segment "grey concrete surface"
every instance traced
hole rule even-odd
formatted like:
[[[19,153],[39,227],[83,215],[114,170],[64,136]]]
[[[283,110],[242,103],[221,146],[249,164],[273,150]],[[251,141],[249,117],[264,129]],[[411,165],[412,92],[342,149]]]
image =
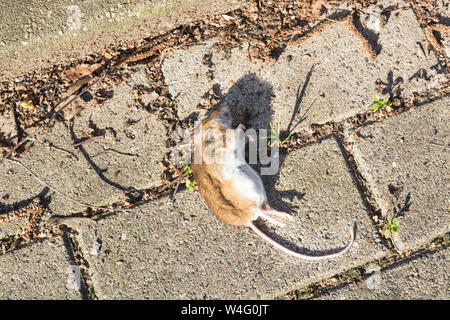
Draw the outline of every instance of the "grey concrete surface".
[[[450,289],[449,285],[450,281],[448,271],[450,267],[450,248],[447,249],[413,258],[413,259],[389,266],[388,268],[380,270],[373,266],[368,272],[362,282],[336,289],[319,296],[317,299],[332,300],[408,300],[416,299],[425,300],[448,300],[450,297]]]
[[[0,221],[0,239],[2,239],[7,236],[13,236],[22,234],[25,229],[26,223],[26,219],[22,217],[14,217],[9,220],[10,221],[4,222]],[[3,208],[0,207],[2,210]]]
[[[305,91],[291,127],[300,119],[306,117],[296,129],[307,128],[313,123],[324,123],[331,120],[339,121],[362,110],[368,109],[373,102],[373,96],[376,92],[375,83],[378,79],[386,83],[397,83],[402,77],[405,81],[421,68],[429,68],[438,62],[432,53],[425,57],[422,53],[418,43],[425,43],[425,36],[412,10],[401,10],[391,15],[385,26],[380,27],[378,43],[381,51],[374,61],[370,62],[361,42],[350,30],[347,22],[333,24],[299,45],[288,45],[275,64],[265,64],[258,61],[250,61],[248,47],[244,42],[241,47],[233,50],[230,58],[224,58],[211,47],[216,40],[212,40],[185,50],[176,51],[164,61],[163,69],[170,92],[180,103],[179,115],[183,118],[196,111],[202,96],[215,86],[219,88],[224,98],[225,102],[238,109],[249,108],[254,112],[266,106],[264,118],[274,121],[281,117],[281,128],[286,129],[291,119],[301,92],[306,83]],[[214,80],[209,81],[206,74],[210,68],[200,62],[205,54],[212,54]],[[268,127],[269,122],[256,118],[250,124],[255,127]],[[307,83],[309,72],[312,72]]]
[[[121,47],[170,29],[180,24],[186,23],[210,14],[215,14],[235,9],[242,5],[247,0],[230,0],[226,1],[214,0],[131,0],[117,1],[71,0],[43,1],[6,0],[0,2],[0,81],[10,80],[37,69],[71,61],[82,59],[91,54],[100,54],[107,48],[111,46]]]
[[[333,252],[348,243],[350,226],[357,224],[357,236],[353,248],[343,256],[326,261],[309,263],[289,257],[273,248],[247,228],[227,225],[214,216],[197,192],[178,191],[175,202],[167,198],[155,201],[150,209],[112,215],[98,222],[96,231],[81,231],[78,237],[83,254],[87,260],[93,288],[100,299],[247,299],[272,298],[315,283],[390,254],[369,215],[336,140],[331,136],[321,143],[307,146],[280,157],[281,171],[273,176],[262,176],[271,206],[291,213],[295,220],[286,228],[266,227],[266,231],[282,242],[303,253],[317,255]],[[276,63],[266,64],[249,60],[248,44],[232,50],[230,58],[224,58],[211,47],[217,39],[170,54],[163,63],[163,73],[171,94],[178,99],[181,119],[194,112],[203,95],[213,87],[235,111],[245,108],[266,110],[249,125],[262,129],[280,117],[283,130],[288,127],[300,91],[305,87],[298,113],[292,123],[305,116],[296,130],[308,128],[310,124],[341,120],[371,106],[376,79],[388,84],[385,92],[396,89],[392,84],[406,80],[421,68],[430,69],[437,61],[433,53],[423,54],[418,43],[427,43],[412,10],[400,10],[390,15],[385,24],[376,22],[377,8],[372,7],[374,16],[362,17],[369,28],[379,29],[379,56],[371,62],[361,43],[345,23],[333,24],[299,45],[288,45]],[[70,196],[93,205],[104,205],[121,200],[125,190],[138,190],[159,185],[167,138],[163,123],[132,103],[132,85],[149,85],[142,66],[124,84],[113,88],[114,98],[98,107],[90,101],[75,119],[73,129],[60,121],[49,132],[35,137],[33,149],[20,155],[20,160],[48,182]],[[0,3],[0,82],[43,67],[78,60],[89,54],[100,54],[107,46],[126,47],[134,42],[210,13],[216,14],[239,7],[242,1],[126,1],[117,6],[115,2],[73,1],[60,0],[51,3],[32,1],[33,10],[22,1]],[[414,249],[449,231],[448,126],[449,97],[362,128],[359,139],[350,136],[357,164],[384,215],[392,213],[395,206],[406,211],[400,219],[400,230],[393,235],[394,244],[402,251]],[[80,295],[73,272],[69,265],[61,238],[55,238],[0,256],[0,298],[44,298],[79,299]],[[381,298],[388,297],[448,298],[448,254],[448,249],[376,273],[368,282],[329,293],[334,298],[359,297]],[[46,190],[19,167],[6,163],[0,166],[0,209],[12,214],[11,205],[23,206],[37,197],[51,197],[50,212],[43,217],[43,223],[51,214],[66,215],[84,209]],[[0,224],[0,238],[20,233],[25,223],[24,218],[13,218],[5,224]],[[67,11],[67,5],[79,5],[81,16],[79,27],[69,31],[68,16],[77,12],[75,8]],[[95,128],[106,133],[104,138],[75,147],[74,143],[91,136]],[[202,64],[203,55],[212,53],[211,69]],[[214,77],[210,82],[206,73],[212,69]],[[99,253],[92,249],[101,243]]]
[[[392,234],[395,245],[402,251],[419,247],[425,243],[445,233],[450,230],[449,200],[450,189],[449,168],[450,157],[448,152],[449,138],[449,119],[450,101],[448,97],[385,120],[384,122],[367,126],[360,131],[361,138],[355,141],[353,151],[360,170],[369,183],[370,188],[375,196],[384,216],[392,217],[394,211],[403,212],[400,218],[400,227],[398,232]]]
[[[227,225],[211,213],[199,193],[179,192],[174,203],[165,198],[155,203],[155,208],[142,212],[119,214],[98,223],[97,237],[94,232],[82,234],[80,242],[83,252],[89,252],[98,236],[102,241],[102,248],[99,255],[88,255],[89,269],[98,297],[102,299],[246,299],[271,298],[294,288],[317,281],[387,254],[385,247],[380,243],[337,145],[332,139],[323,143],[294,152],[285,159],[285,168],[275,186],[266,185],[270,193],[269,200],[275,208],[282,208],[281,197],[290,205],[299,207],[290,211],[296,220],[284,229],[268,230],[281,237],[297,250],[310,255],[320,255],[344,247],[349,239],[349,230],[354,222],[358,225],[357,238],[353,248],[343,256],[320,262],[306,262],[286,255],[271,247],[248,228]],[[295,189],[306,194],[299,199],[288,199],[296,194]]]
[[[166,152],[165,142],[167,138],[164,125],[148,112],[133,105],[131,90],[133,85],[146,85],[145,73],[141,72],[135,74],[129,82],[113,89],[115,97],[96,108],[91,101],[74,121],[73,132],[68,124],[58,123],[48,133],[38,136],[32,151],[22,155],[20,160],[40,177],[60,191],[80,201],[94,205],[105,205],[118,201],[126,190],[141,190],[161,184],[160,176],[163,171],[161,162]],[[14,204],[37,195],[45,188],[21,168],[10,163],[6,163],[0,167],[0,174],[3,178],[0,188],[0,199],[4,206]],[[51,192],[47,196],[52,195],[53,200],[49,208],[56,214],[65,215],[83,210],[83,208]],[[76,148],[74,144],[92,136],[101,134],[104,129],[105,138],[87,143]],[[90,128],[99,128],[98,132],[91,131]]]
[[[61,237],[49,240],[44,243],[37,243],[5,255],[0,255],[0,299],[72,299],[81,299],[80,292],[77,287],[72,285],[75,281],[74,275],[70,270],[67,253]]]

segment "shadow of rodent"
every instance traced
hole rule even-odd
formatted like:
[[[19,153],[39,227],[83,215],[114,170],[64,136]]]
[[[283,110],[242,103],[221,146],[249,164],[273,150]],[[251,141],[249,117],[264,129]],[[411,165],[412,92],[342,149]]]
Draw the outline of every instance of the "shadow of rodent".
[[[232,126],[234,128],[241,123],[245,125],[247,129],[254,129],[256,132],[255,141],[250,141],[246,148],[246,160],[260,175],[266,190],[268,201],[273,208],[282,211],[290,211],[294,208],[292,205],[294,198],[300,199],[304,197],[304,193],[299,193],[295,190],[276,191],[275,186],[279,178],[280,169],[286,157],[286,155],[278,151],[277,147],[273,148],[267,147],[269,141],[266,137],[272,135],[270,124],[276,122],[273,118],[272,98],[274,98],[273,87],[270,83],[259,78],[254,73],[250,73],[237,80],[226,94],[222,94],[220,85],[216,84],[212,88],[220,102],[205,114],[209,114],[211,111],[224,105],[228,105],[231,110],[233,119]],[[268,168],[273,160],[277,170],[266,175],[260,173],[264,173],[263,168]],[[260,153],[260,149],[267,150],[267,154]],[[289,197],[289,202],[282,200]],[[290,121],[292,122],[295,117],[294,114]],[[267,161],[263,161],[262,156]]]

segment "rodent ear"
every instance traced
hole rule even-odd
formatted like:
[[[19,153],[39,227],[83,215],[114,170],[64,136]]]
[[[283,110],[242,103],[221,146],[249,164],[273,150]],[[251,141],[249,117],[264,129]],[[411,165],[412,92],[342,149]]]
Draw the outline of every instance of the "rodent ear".
[[[227,106],[226,108],[223,108],[222,111],[222,115],[227,118],[230,118],[231,116],[230,110]]]
[[[224,108],[223,106],[222,113],[225,118],[229,118],[230,119],[232,118],[231,109],[229,106],[225,106]]]

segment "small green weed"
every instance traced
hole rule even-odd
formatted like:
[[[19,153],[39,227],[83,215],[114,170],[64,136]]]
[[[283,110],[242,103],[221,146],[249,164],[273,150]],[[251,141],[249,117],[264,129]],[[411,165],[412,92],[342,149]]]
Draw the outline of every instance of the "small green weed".
[[[189,165],[187,163],[185,166],[184,172],[188,174],[189,175],[186,179],[185,186],[186,184],[186,188],[190,191],[188,192],[193,192],[195,186],[199,184],[198,183],[195,179],[191,180],[190,177],[192,175],[192,171]]]
[[[188,177],[186,180],[186,184],[185,184],[189,191],[189,192],[193,192],[194,188],[198,183],[196,180],[192,180],[192,182]]]
[[[388,218],[387,221],[387,228],[385,234],[387,236],[391,233],[397,232],[399,230],[400,224],[398,218]]]
[[[393,103],[389,102],[389,97],[383,98],[384,99],[380,98],[376,93],[373,97],[374,102],[372,106],[372,110],[376,112],[379,108],[384,106],[386,111],[386,112],[390,113],[392,110],[391,106],[392,104]]]
[[[188,175],[192,174],[192,171],[189,165],[187,163],[185,166],[184,172],[190,174]]]
[[[262,138],[267,139],[274,139],[276,140],[270,143],[270,147],[271,147],[278,143],[281,146],[288,141],[292,133],[293,132],[289,133],[287,137],[283,139],[281,136],[280,119],[280,117],[278,117],[278,120],[276,129],[275,129],[273,124],[271,121],[270,124],[271,130],[273,135],[264,137]]]

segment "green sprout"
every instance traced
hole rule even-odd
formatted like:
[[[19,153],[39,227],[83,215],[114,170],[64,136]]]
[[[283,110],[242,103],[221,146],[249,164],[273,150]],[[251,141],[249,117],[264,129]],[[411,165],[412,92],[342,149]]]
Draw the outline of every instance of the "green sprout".
[[[389,97],[388,97],[381,99],[376,93],[373,97],[374,102],[372,106],[372,110],[376,112],[379,108],[384,106],[386,111],[386,112],[390,113],[392,111],[391,104],[393,103],[389,102]]]
[[[389,219],[388,217],[387,222],[387,228],[385,233],[387,237],[390,233],[396,232],[399,230],[400,224],[398,220],[398,218],[393,218]]]
[[[195,180],[191,181],[188,177],[186,180],[186,184],[185,184],[189,191],[189,192],[193,192],[194,188],[194,186],[198,185],[198,182]]]
[[[185,183],[186,187],[189,191],[189,192],[193,192],[195,186],[199,184],[198,183],[196,180],[190,180],[189,176],[188,176]],[[185,166],[184,173],[188,173],[188,175],[192,175],[192,171],[189,165],[186,164]]]
[[[270,124],[271,130],[273,135],[265,137],[262,138],[267,139],[274,139],[276,140],[270,143],[270,147],[271,147],[278,143],[281,146],[288,141],[292,133],[292,132],[284,139],[281,138],[280,118],[281,117],[278,117],[277,128],[275,129],[271,121]]]

